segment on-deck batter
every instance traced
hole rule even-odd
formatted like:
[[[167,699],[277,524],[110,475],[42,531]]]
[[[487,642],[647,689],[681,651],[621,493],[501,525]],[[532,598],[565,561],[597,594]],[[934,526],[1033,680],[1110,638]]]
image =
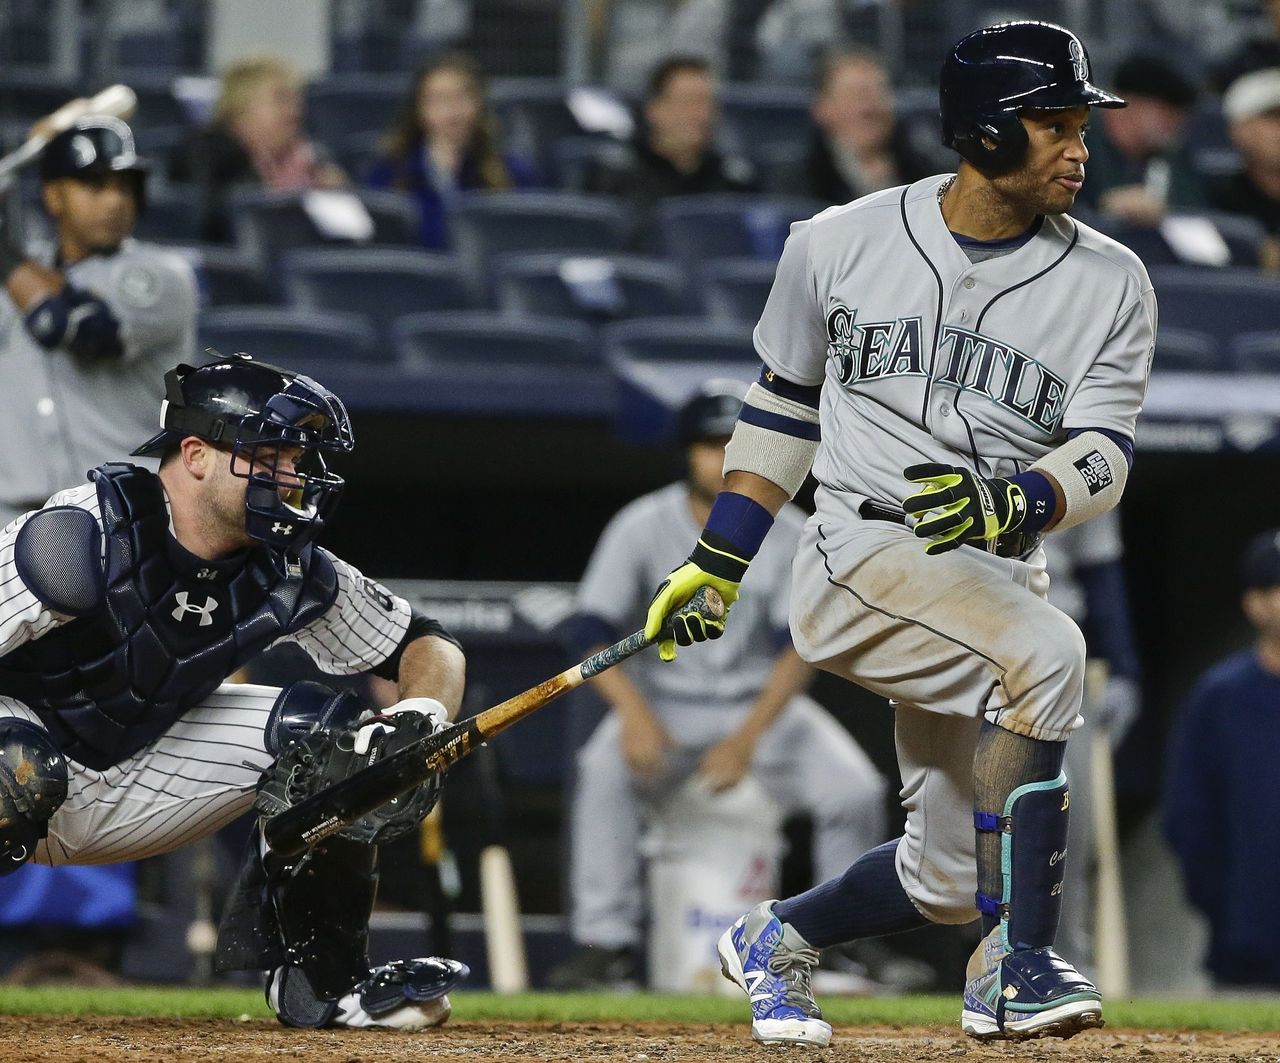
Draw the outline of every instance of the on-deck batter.
[[[986,935],[970,961],[962,1014],[964,1031],[983,1039],[1068,1035],[1102,1022],[1097,989],[1052,950],[1061,898],[1069,798],[1061,763],[1082,700],[1084,642],[1077,625],[1043,599],[1048,584],[1039,537],[1107,512],[1123,493],[1153,349],[1157,307],[1147,273],[1132,252],[1067,216],[1083,180],[1089,107],[1124,105],[1091,83],[1087,54],[1074,33],[1045,23],[1016,21],[978,31],[954,45],[940,75],[944,141],[962,155],[959,171],[872,195],[794,225],[754,339],[765,370],[752,388],[726,455],[726,482],[689,561],[664,581],[649,612],[650,633],[701,584],[713,584],[730,602],[775,513],[812,470],[820,486],[795,559],[791,630],[804,659],[893,699],[907,824],[904,836],[863,856],[844,875],[793,899],[760,906],[741,918],[720,941],[721,963],[752,999],[754,1037],[826,1044],[831,1036],[808,987],[818,948],[857,938],[982,917]],[[693,619],[675,630],[682,645],[719,634]]]

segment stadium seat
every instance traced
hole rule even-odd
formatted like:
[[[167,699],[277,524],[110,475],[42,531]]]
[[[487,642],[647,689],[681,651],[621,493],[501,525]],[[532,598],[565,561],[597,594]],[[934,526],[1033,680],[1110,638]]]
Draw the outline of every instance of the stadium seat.
[[[307,246],[352,246],[352,241],[328,238],[317,229],[303,205],[303,195],[245,188],[232,194],[231,211],[237,244],[245,256],[267,275],[277,267],[279,257],[288,251]],[[401,193],[361,191],[357,194],[373,220],[374,232],[369,244],[406,247],[420,247],[418,211],[411,199]]]
[[[449,409],[455,414],[474,413],[489,417],[503,411],[536,417],[608,418],[612,414],[615,392],[612,376],[599,355],[591,328],[582,322],[553,318],[499,318],[486,311],[410,315],[396,323],[394,331],[400,364],[418,390],[447,399]]]
[[[393,328],[397,350],[405,366],[421,369],[462,369],[486,375],[501,375],[514,366],[535,370],[543,377],[550,370],[572,370],[600,363],[589,327],[577,321],[546,318],[516,320],[496,318],[487,311],[426,313],[409,315],[396,322]]]
[[[1230,357],[1233,367],[1241,372],[1262,373],[1273,375],[1280,374],[1280,324],[1274,330],[1262,332],[1248,332],[1237,334],[1231,342]]]
[[[1152,281],[1159,299],[1161,329],[1167,326],[1202,331],[1211,331],[1229,345],[1230,338],[1241,333],[1280,330],[1280,279],[1244,270],[1181,266],[1156,268],[1151,271]]]
[[[353,363],[374,363],[391,358],[390,351],[377,343],[373,326],[359,315],[258,307],[211,309],[201,315],[199,326],[200,347],[212,347],[225,354],[243,350],[260,359],[299,371],[322,373],[329,367],[341,368]]]
[[[746,322],[754,325],[762,312],[775,277],[776,265],[772,261],[756,259],[727,259],[706,264],[700,275],[703,288],[703,300],[710,318],[720,322]]]
[[[718,362],[732,364],[750,364],[760,362],[753,345],[750,326],[742,323],[718,324],[699,318],[657,318],[628,321],[605,326],[602,333],[604,347],[610,360],[653,362]]]
[[[589,322],[630,318],[688,314],[691,308],[682,272],[667,262],[636,256],[588,257],[541,253],[537,254],[500,256],[494,263],[494,284],[499,310],[512,315],[545,315],[575,318]]]
[[[488,291],[488,267],[495,256],[507,253],[545,251],[604,254],[622,251],[629,220],[620,204],[608,197],[554,193],[470,192],[459,195],[449,218],[452,240],[477,297]]]
[[[201,239],[202,208],[199,194],[193,186],[167,184],[159,181],[148,181],[146,193],[146,207],[138,216],[134,232],[137,239],[169,243],[197,244]]]
[[[560,79],[540,78],[498,78],[489,83],[488,102],[497,117],[503,143],[535,164],[543,174],[549,173],[553,162],[551,151],[553,145],[562,138],[582,135],[585,131],[575,118],[567,103],[568,86]]]
[[[1152,371],[1156,373],[1173,372],[1217,372],[1227,368],[1220,343],[1212,334],[1194,330],[1167,326],[1162,323],[1158,329]]]
[[[390,340],[393,321],[406,315],[425,311],[465,309],[468,305],[466,292],[459,276],[457,260],[451,255],[389,248],[311,248],[288,253],[282,258],[283,283],[290,302],[297,308],[311,310],[333,310],[360,313],[372,321],[384,339]]]
[[[306,122],[310,130],[321,143],[332,144],[351,134],[363,132],[383,132],[392,125],[410,87],[410,79],[404,75],[345,74],[314,81],[306,89]]]
[[[725,147],[758,162],[781,150],[789,154],[801,151],[807,146],[812,126],[810,115],[810,93],[805,89],[756,83],[739,83],[723,85],[719,92]]]
[[[190,262],[196,273],[203,307],[239,307],[271,305],[279,302],[278,294],[235,249],[218,246],[203,245],[183,250],[184,255]]]
[[[752,257],[777,262],[792,222],[810,217],[825,208],[826,204],[805,198],[758,195],[707,195],[676,197],[660,202],[658,209],[658,224],[666,252],[693,272],[712,259]]]
[[[631,149],[625,142],[609,137],[579,135],[560,138],[552,146],[550,153],[550,168],[546,171],[556,186],[567,191],[582,192],[586,190],[594,172],[599,169],[620,169],[626,166],[631,156]]]

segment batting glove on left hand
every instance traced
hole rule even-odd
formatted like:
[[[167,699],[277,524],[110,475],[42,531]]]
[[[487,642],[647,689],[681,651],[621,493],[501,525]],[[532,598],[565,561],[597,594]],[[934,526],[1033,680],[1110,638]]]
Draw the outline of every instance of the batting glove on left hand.
[[[379,713],[360,726],[355,733],[353,752],[357,755],[365,756],[376,739],[396,729],[406,719],[396,720],[396,716],[405,713],[414,714],[418,717],[426,716],[431,719],[433,732],[437,732],[450,724],[447,708],[435,698],[418,697],[403,700]]]
[[[904,500],[903,507],[908,514],[926,514],[915,524],[914,533],[917,537],[930,539],[924,550],[931,555],[945,552],[970,542],[992,540],[1019,527],[1027,516],[1027,500],[1021,486],[1007,479],[985,479],[964,468],[937,463],[922,463],[904,469],[904,477],[911,482],[925,485],[923,489]]]
[[[696,612],[676,615],[676,611],[704,586],[710,586],[720,593],[725,607],[725,615],[739,596],[740,573],[737,580],[709,573],[691,558],[675,570],[660,584],[648,609],[645,632],[647,638],[656,639],[669,619],[671,624],[671,637],[661,640],[658,645],[660,659],[669,663],[677,657],[676,645],[686,646],[720,637],[724,630],[724,619],[716,620],[705,618]],[[745,573],[746,563],[734,559]]]

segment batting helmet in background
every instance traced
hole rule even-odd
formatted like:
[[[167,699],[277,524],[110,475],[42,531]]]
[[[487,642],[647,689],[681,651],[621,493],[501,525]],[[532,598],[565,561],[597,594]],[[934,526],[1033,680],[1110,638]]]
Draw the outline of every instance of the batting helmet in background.
[[[677,439],[683,446],[697,441],[725,439],[732,434],[743,405],[746,389],[745,385],[733,380],[712,380],[703,385],[685,404],[680,410],[677,421]]]
[[[145,202],[145,178],[150,166],[149,161],[138,155],[132,130],[125,122],[115,117],[99,115],[82,118],[74,126],[51,139],[41,156],[40,177],[42,183],[64,178],[93,180],[111,173],[127,173],[134,176],[137,202],[140,210]]]
[[[1023,109],[1065,109],[1078,106],[1124,107],[1126,101],[1091,84],[1088,54],[1078,37],[1060,26],[1038,21],[1012,21],[981,29],[960,39],[946,56],[940,76],[940,110],[944,143],[985,174],[995,174],[1016,168],[1025,156],[1029,137],[1016,112]]]

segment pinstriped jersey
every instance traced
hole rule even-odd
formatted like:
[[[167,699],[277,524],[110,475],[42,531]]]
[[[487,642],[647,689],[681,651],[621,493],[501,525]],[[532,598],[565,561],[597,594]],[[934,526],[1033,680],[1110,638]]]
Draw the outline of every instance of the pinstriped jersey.
[[[904,467],[926,461],[965,466],[987,477],[1013,475],[1065,442],[1072,428],[1105,428],[1133,438],[1150,368],[1157,317],[1155,296],[1144,266],[1128,249],[1066,215],[1044,217],[1032,239],[1008,254],[972,263],[945,225],[938,198],[949,175],[940,175],[838,206],[792,227],[765,310],[755,331],[755,346],[768,368],[797,384],[822,385],[820,412],[821,442],[814,467],[822,516],[852,515],[865,497],[899,505],[914,487],[901,478]]]
[[[337,597],[330,609],[309,625],[278,640],[276,644],[294,641],[307,653],[324,673],[338,675],[366,672],[387,660],[401,643],[409,626],[410,610],[408,603],[342,560],[323,550],[333,563],[338,579]],[[14,551],[18,530],[30,518],[28,513],[0,530],[0,657],[74,619],[48,609],[25,585],[15,563]],[[102,521],[96,485],[89,483],[55,494],[44,507],[74,506],[90,512],[102,527]],[[198,623],[199,602],[175,602],[175,608],[191,611],[191,623]]]

